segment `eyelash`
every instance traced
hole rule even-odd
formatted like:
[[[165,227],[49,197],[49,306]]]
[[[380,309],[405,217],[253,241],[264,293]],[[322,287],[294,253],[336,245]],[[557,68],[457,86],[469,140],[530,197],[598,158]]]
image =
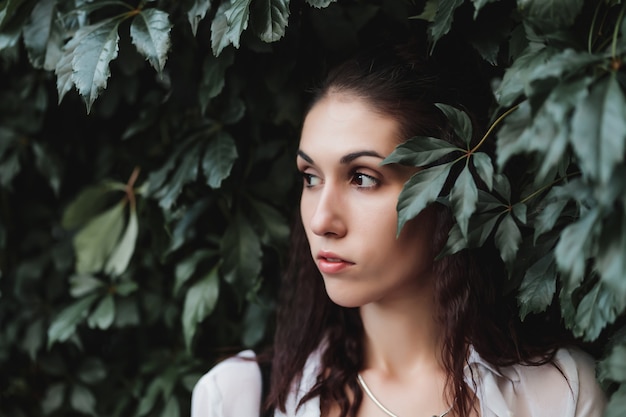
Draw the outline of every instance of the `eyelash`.
[[[369,190],[377,188],[380,184],[380,180],[375,177],[355,170],[350,173],[351,183],[356,185],[357,188],[364,190]],[[316,175],[306,172],[301,172],[303,179],[305,188],[312,188],[319,184],[313,184],[315,178],[320,179]],[[364,186],[362,185],[364,178],[372,182],[374,184]],[[359,181],[361,184],[358,184]]]

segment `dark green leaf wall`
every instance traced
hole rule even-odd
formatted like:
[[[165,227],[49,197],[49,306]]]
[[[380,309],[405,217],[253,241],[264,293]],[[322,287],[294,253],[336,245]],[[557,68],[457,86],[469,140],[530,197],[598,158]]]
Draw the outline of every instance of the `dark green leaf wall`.
[[[483,57],[485,71],[491,74],[494,97],[490,127],[475,146],[465,113],[450,107],[440,106],[466,145],[456,148],[435,138],[408,141],[386,161],[428,166],[408,182],[399,200],[399,227],[435,199],[451,205],[457,219],[444,252],[451,253],[493,240],[508,268],[508,286],[517,293],[522,318],[554,307],[577,338],[592,343],[599,357],[598,376],[611,398],[606,417],[626,414],[626,196],[626,72],[622,66],[626,51],[626,3],[622,0],[519,0],[335,1],[243,0],[212,1],[0,0],[0,409],[0,416],[188,416],[191,387],[218,359],[245,347],[260,347],[269,341],[279,276],[286,262],[289,228],[296,209],[299,183],[293,161],[308,90],[327,68],[362,45],[420,30],[429,38],[433,53],[445,55],[462,38]],[[431,165],[445,155],[446,164]]]

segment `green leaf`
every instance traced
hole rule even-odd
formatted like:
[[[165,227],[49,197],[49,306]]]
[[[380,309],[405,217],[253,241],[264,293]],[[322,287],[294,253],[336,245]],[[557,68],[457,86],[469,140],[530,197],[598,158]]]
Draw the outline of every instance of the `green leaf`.
[[[125,297],[136,291],[138,288],[138,284],[132,281],[125,281],[120,283],[114,287],[115,293]]]
[[[186,345],[189,350],[191,343],[196,332],[197,324],[204,320],[214,310],[219,294],[219,277],[216,266],[208,275],[193,285],[187,292],[183,310],[182,319],[183,331]]]
[[[520,286],[517,298],[520,309],[519,313],[522,320],[530,313],[538,313],[546,310],[551,303],[556,291],[556,279],[557,277],[556,266],[553,253],[549,252],[532,265],[527,271]]]
[[[467,113],[447,104],[437,103],[434,105],[442,111],[450,123],[458,137],[464,141],[469,149],[470,143],[472,139],[473,131],[470,119]]]
[[[90,390],[84,386],[79,384],[75,384],[72,389],[70,397],[70,403],[73,409],[82,413],[91,415],[96,416],[95,408],[96,404],[96,398]]]
[[[626,383],[626,345],[620,344],[611,349],[610,354],[599,363],[598,368],[600,380],[609,380],[622,383]]]
[[[515,221],[512,215],[508,212],[502,219],[495,233],[495,240],[496,246],[499,250],[502,260],[509,265],[514,262],[522,238],[520,230]]]
[[[203,20],[211,6],[211,0],[195,0],[192,6],[189,10],[187,14],[192,30],[194,36],[196,36],[199,22]]]
[[[530,86],[529,78],[536,68],[546,62],[550,56],[555,55],[555,50],[550,48],[543,47],[538,49],[535,44],[531,44],[526,49],[512,64],[506,71],[500,84],[496,90],[495,95],[498,102],[502,107],[510,107],[525,91]]]
[[[604,413],[603,417],[622,417],[623,413],[626,408],[626,384],[622,383],[617,391],[612,394],[609,400]]]
[[[90,315],[87,322],[90,328],[98,328],[102,330],[105,330],[109,328],[113,322],[115,317],[115,303],[113,295],[108,294],[100,301],[98,305]]]
[[[139,230],[136,209],[135,205],[131,205],[128,222],[126,226],[126,229],[121,239],[106,262],[104,269],[105,273],[114,276],[118,276],[125,272],[132,256],[135,250],[136,242]]]
[[[100,280],[93,276],[88,274],[75,274],[70,277],[70,293],[73,297],[78,298],[90,293],[98,290],[104,287],[104,283]]]
[[[60,408],[63,403],[65,396],[66,385],[63,383],[56,383],[50,385],[47,389],[44,397],[41,402],[41,406],[43,411],[45,415],[49,415],[56,410]]]
[[[505,118],[502,126],[497,135],[496,147],[497,163],[498,167],[503,168],[512,156],[526,151],[529,146],[529,137],[523,134],[533,122],[530,104],[528,101],[523,101],[516,110]]]
[[[121,235],[124,221],[124,208],[126,203],[122,201],[108,210],[94,218],[82,229],[77,233],[73,240],[74,248],[76,255],[76,272],[79,274],[87,274],[101,271],[106,261],[117,244]]]
[[[418,15],[411,18],[416,19],[424,20],[430,22],[434,22],[438,7],[439,0],[426,0],[423,11]]]
[[[399,234],[404,224],[409,220],[415,217],[429,204],[433,202],[438,198],[452,167],[452,162],[436,166],[422,170],[413,175],[405,184],[398,198],[397,210],[398,212],[398,223],[397,234]]]
[[[282,214],[272,206],[264,202],[257,199],[251,198],[249,202],[252,209],[251,218],[255,220],[252,224],[257,224],[261,226],[263,231],[262,241],[267,244],[274,244],[286,241],[288,238],[290,230],[287,222]]]
[[[567,200],[555,200],[541,206],[539,213],[534,222],[534,241],[536,242],[541,235],[553,229],[560,216],[568,202]],[[546,201],[550,201],[550,196],[548,195],[545,199]]]
[[[527,208],[526,204],[525,204],[521,202],[514,204],[512,207],[512,212],[514,216],[520,223],[525,224],[527,223]]]
[[[92,294],[84,298],[78,300],[62,310],[55,318],[48,329],[48,349],[57,341],[63,342],[70,338],[76,331],[76,327],[87,315],[90,308],[94,301],[98,298],[98,294]]]
[[[107,370],[102,360],[98,358],[86,358],[81,364],[78,370],[78,376],[81,381],[87,384],[93,384],[102,381],[106,378],[107,374]]]
[[[576,108],[572,122],[571,143],[576,154],[583,173],[591,178],[598,180],[604,185],[608,182],[616,165],[623,162],[624,154],[626,150],[626,100],[614,73],[591,87],[591,91],[584,101]]]
[[[253,9],[252,20],[253,26],[257,35],[262,40],[269,43],[277,41],[283,37],[288,23],[289,13],[289,0],[258,0],[252,4]]]
[[[454,224],[449,233],[449,236],[443,251],[437,258],[456,253],[464,248],[478,247],[482,246],[487,239],[491,234],[495,226],[502,215],[499,213],[485,213],[472,216],[469,221],[467,237],[463,236],[457,223]]]
[[[223,258],[222,271],[225,280],[229,283],[235,285],[244,293],[253,286],[261,270],[261,258],[262,252],[259,238],[247,219],[242,215],[239,212],[230,222],[223,236],[221,244],[221,249]]]
[[[511,200],[511,188],[510,183],[508,179],[505,175],[499,174],[494,175],[494,185],[493,190],[505,200],[505,201],[510,202]]]
[[[191,255],[176,265],[175,272],[175,282],[173,294],[176,295],[180,289],[192,276],[196,272],[198,263],[209,258],[215,254],[214,252],[205,249],[201,249],[196,251]]]
[[[219,131],[208,144],[203,157],[202,164],[202,168],[208,185],[212,188],[219,188],[223,180],[228,177],[235,161],[238,155],[234,140],[226,131]]]
[[[475,168],[477,173],[482,180],[490,191],[492,190],[493,186],[494,168],[491,157],[485,153],[481,152],[477,152],[471,155],[471,160]]]
[[[62,219],[62,224],[65,229],[73,229],[83,225],[91,219],[96,214],[102,211],[108,201],[109,191],[105,186],[100,185],[85,188],[65,210]]]
[[[452,25],[455,10],[463,4],[465,0],[439,0],[436,14],[433,22],[428,29],[429,38],[433,45],[446,34],[448,33]]]
[[[220,5],[211,26],[211,36],[212,48],[214,55],[218,56],[226,46],[232,44],[235,48],[239,48],[241,34],[247,28],[249,16],[249,8],[251,0],[227,0]]]
[[[211,99],[217,96],[223,90],[225,83],[225,77],[227,69],[234,63],[234,53],[228,50],[216,57],[211,54],[207,55],[203,63],[202,74],[198,93],[202,111],[204,113]]]
[[[602,282],[616,294],[618,298],[626,299],[626,281],[624,278],[626,275],[626,216],[622,210],[615,210],[605,222],[598,242],[599,246],[597,255],[595,261],[595,267],[599,274]]]
[[[56,0],[44,0],[37,3],[34,7],[30,17],[23,29],[23,38],[28,54],[29,59],[32,65],[37,68],[42,68],[48,71],[54,70],[61,56],[63,43],[62,32],[56,10]]]
[[[170,33],[172,26],[170,22],[168,13],[155,9],[145,9],[136,15],[132,22],[130,29],[131,38],[138,51],[142,54],[159,73],[163,71],[167,58],[167,54],[170,47]]]
[[[475,11],[474,16],[474,20],[478,16],[480,11],[486,4],[496,2],[500,0],[471,0],[474,5]]]
[[[453,213],[459,225],[461,233],[465,236],[467,236],[467,234],[469,219],[475,210],[478,198],[478,191],[468,165],[467,164],[456,180],[449,195]]]
[[[614,322],[618,315],[623,311],[626,306],[626,301],[601,282],[595,285],[583,298],[577,308],[573,332],[576,337],[581,337],[586,341],[591,341],[596,340],[606,325]]]
[[[308,4],[313,7],[318,8],[325,8],[331,4],[332,3],[336,1],[337,0],[305,0],[307,4]]]
[[[591,256],[590,249],[598,228],[599,211],[596,209],[592,209],[575,222],[569,225],[561,232],[559,240],[555,249],[555,256],[558,269],[566,275],[570,288],[574,288],[583,278],[585,271],[586,260]]]
[[[395,163],[419,167],[424,166],[437,161],[453,152],[464,152],[463,150],[443,140],[435,138],[422,136],[417,136],[410,139],[396,147],[393,152],[382,161],[380,165]]]
[[[163,186],[159,191],[154,194],[155,197],[160,199],[159,204],[165,210],[169,210],[173,205],[185,185],[190,182],[197,179],[201,153],[201,144],[197,142],[196,146],[186,149],[180,161],[173,157],[168,161],[167,165],[177,166],[171,180]]]
[[[543,31],[547,32],[555,30],[559,28],[571,27],[581,11],[584,1],[582,0],[518,0],[518,7],[521,13]]]
[[[71,55],[71,80],[75,85],[79,93],[84,98],[88,114],[93,103],[102,90],[106,88],[110,72],[109,63],[117,57],[119,37],[118,28],[121,21],[120,18],[111,18],[97,24],[81,27],[67,44],[64,51],[65,56]],[[63,60],[62,58],[57,66],[57,72]]]
[[[172,395],[167,400],[163,409],[161,413],[161,417],[180,417],[180,406],[177,397]]]

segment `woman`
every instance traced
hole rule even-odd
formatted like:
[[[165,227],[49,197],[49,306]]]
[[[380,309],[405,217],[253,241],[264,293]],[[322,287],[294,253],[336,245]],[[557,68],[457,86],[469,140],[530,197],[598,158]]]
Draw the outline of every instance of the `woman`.
[[[516,319],[515,302],[501,297],[496,258],[485,251],[470,254],[466,251],[435,261],[453,221],[449,209],[437,203],[425,209],[396,235],[398,196],[405,182],[419,168],[380,164],[400,143],[413,136],[432,136],[453,142],[458,141],[443,114],[433,105],[438,102],[467,108],[475,94],[466,97],[431,64],[397,48],[381,48],[337,67],[318,91],[305,118],[296,163],[302,175],[301,221],[294,230],[294,254],[282,291],[275,340],[270,362],[271,378],[263,383],[257,362],[244,359],[253,357],[250,351],[221,363],[199,381],[193,395],[192,417],[253,417],[266,408],[275,416],[324,417],[446,416],[451,417],[601,416],[605,399],[595,380],[593,361],[576,349],[560,348],[558,340],[528,339]]]

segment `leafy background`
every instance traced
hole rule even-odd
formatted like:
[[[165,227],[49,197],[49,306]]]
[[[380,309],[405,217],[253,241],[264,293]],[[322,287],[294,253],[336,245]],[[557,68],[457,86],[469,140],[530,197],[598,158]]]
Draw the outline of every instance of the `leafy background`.
[[[408,142],[388,160],[428,166],[407,184],[398,204],[400,225],[436,198],[451,205],[458,221],[445,248],[449,252],[494,241],[509,269],[508,286],[517,293],[522,317],[555,307],[576,337],[599,346],[598,377],[611,398],[606,417],[622,416],[626,410],[626,192],[625,1],[617,0],[437,0],[420,1],[242,0],[215,1],[1,0],[0,5],[0,399],[0,416],[188,416],[190,391],[199,376],[224,355],[268,342],[275,296],[297,198],[293,158],[308,88],[329,64],[388,33],[415,26],[426,30],[435,51],[444,50],[452,35],[469,40],[492,73],[495,98],[491,128],[479,143],[456,148],[432,138]],[[441,106],[463,139],[471,135],[463,112]],[[432,154],[452,156],[447,164],[433,165]],[[449,195],[440,195],[445,180],[453,184]],[[496,145],[494,158],[484,151],[485,144]]]

